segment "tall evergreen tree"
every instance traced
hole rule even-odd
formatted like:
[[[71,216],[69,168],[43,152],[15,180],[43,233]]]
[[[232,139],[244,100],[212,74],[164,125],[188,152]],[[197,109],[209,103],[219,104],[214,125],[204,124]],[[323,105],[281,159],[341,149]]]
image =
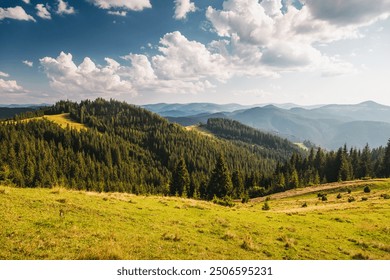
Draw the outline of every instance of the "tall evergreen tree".
[[[382,164],[383,172],[382,172],[384,177],[390,177],[390,140],[389,138],[385,151],[385,153]]]
[[[232,187],[233,189],[230,173],[225,162],[225,160],[222,154],[220,154],[217,159],[215,167],[212,173],[208,186],[208,198],[211,199],[214,195],[220,198],[227,196],[232,194]]]
[[[232,176],[232,180],[233,190],[235,197],[239,197],[243,195],[244,193],[244,187],[242,175],[238,170],[237,170],[233,172]]]
[[[189,191],[190,185],[190,178],[184,159],[181,157],[179,160],[172,173],[172,180],[170,186],[170,191],[171,195],[176,195],[176,194],[180,196],[187,197],[188,196],[187,192]]]

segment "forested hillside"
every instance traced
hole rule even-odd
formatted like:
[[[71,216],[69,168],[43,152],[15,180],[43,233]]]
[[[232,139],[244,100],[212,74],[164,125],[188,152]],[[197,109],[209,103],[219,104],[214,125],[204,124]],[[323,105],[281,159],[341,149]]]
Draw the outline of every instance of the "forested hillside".
[[[45,109],[15,117],[15,121],[0,123],[0,181],[24,187],[49,187],[55,185],[62,185],[78,189],[102,191],[124,191],[134,193],[169,193],[172,180],[172,173],[182,158],[189,175],[188,188],[180,195],[191,196],[209,197],[208,184],[217,159],[221,155],[226,164],[229,176],[232,172],[238,174],[246,189],[268,180],[274,171],[278,160],[287,160],[289,153],[282,152],[277,157],[275,152],[264,148],[255,148],[250,144],[242,142],[233,142],[205,137],[196,132],[187,131],[181,126],[170,123],[165,119],[144,109],[121,102],[98,99],[94,101],[85,101],[78,103],[63,101]],[[89,129],[79,131],[64,128],[46,120],[36,120],[26,121],[25,117],[30,117],[64,113],[70,113],[71,119],[83,124]],[[231,191],[230,195],[240,195],[239,193]]]
[[[278,165],[273,176],[273,191],[276,192],[284,191],[284,190],[330,182],[345,181],[357,179],[364,179],[390,177],[390,138],[386,147],[381,147],[372,149],[367,145],[361,150],[354,148],[348,150],[346,145],[336,151],[327,152],[320,148],[315,151],[311,149],[309,156],[305,158],[296,153],[283,165]]]
[[[280,161],[283,161],[286,157],[290,157],[294,153],[303,154],[303,151],[295,145],[289,141],[269,133],[266,133],[248,126],[244,125],[240,122],[228,119],[218,118],[212,118],[208,120],[206,125],[200,125],[217,136],[229,140],[247,143],[253,145],[254,149],[266,149],[270,155],[271,154]]]

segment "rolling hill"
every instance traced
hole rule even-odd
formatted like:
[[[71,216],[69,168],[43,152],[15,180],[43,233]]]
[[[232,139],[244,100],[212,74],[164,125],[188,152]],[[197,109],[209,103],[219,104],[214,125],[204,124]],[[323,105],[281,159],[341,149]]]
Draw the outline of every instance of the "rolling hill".
[[[327,149],[335,149],[344,144],[360,148],[364,147],[368,143],[370,147],[377,147],[386,143],[390,136],[390,107],[378,104],[372,101],[368,101],[354,105],[327,105],[309,109],[301,107],[297,107],[285,109],[270,105],[237,110],[232,112],[227,111],[210,113],[206,112],[180,117],[165,115],[171,121],[186,125],[191,125],[201,123],[206,123],[209,118],[227,118],[238,121],[246,125],[287,138],[294,142],[301,142],[308,140]]]
[[[177,162],[183,157],[189,173],[190,185],[186,195],[190,197],[205,195],[209,177],[220,154],[225,155],[227,166],[230,172],[239,171],[244,178],[257,174],[265,178],[272,176],[277,162],[287,160],[295,150],[290,148],[292,144],[276,138],[281,143],[286,143],[275,150],[264,144],[257,142],[258,148],[254,149],[253,144],[242,141],[232,141],[221,138],[211,138],[195,131],[187,131],[184,127],[170,123],[165,119],[147,110],[118,101],[98,99],[94,101],[85,100],[79,103],[67,101],[61,101],[50,107],[27,114],[31,118],[26,119],[23,114],[15,121],[0,123],[0,181],[23,187],[47,187],[58,185],[80,189],[100,191],[121,191],[133,193],[152,193],[168,194],[173,170]]]

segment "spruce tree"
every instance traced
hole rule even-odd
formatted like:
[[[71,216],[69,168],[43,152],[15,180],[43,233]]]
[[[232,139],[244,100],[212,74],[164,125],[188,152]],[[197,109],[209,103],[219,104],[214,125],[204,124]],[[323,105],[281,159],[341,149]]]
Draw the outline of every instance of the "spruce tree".
[[[244,193],[244,186],[241,172],[240,172],[236,170],[236,171],[233,172],[232,177],[232,183],[234,192],[236,197],[239,197],[243,195]]]
[[[176,194],[180,196],[187,197],[187,192],[189,191],[190,183],[190,178],[184,159],[181,157],[179,160],[172,173],[172,181],[170,187],[170,194],[172,195],[176,195]]]
[[[211,176],[208,186],[208,198],[211,199],[215,196],[222,198],[228,196],[232,194],[232,187],[233,189],[230,173],[225,162],[224,158],[221,153],[218,157],[216,164]]]
[[[384,177],[390,177],[390,140],[389,138],[385,151],[385,153],[382,164],[383,168],[383,173]]]

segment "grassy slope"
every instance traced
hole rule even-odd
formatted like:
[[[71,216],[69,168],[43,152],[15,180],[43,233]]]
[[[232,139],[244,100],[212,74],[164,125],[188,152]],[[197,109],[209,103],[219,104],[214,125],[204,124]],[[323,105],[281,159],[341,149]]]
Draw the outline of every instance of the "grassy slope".
[[[79,131],[82,129],[86,129],[88,128],[84,125],[80,123],[74,121],[69,117],[69,113],[63,113],[65,114],[50,115],[46,115],[42,117],[38,117],[29,119],[26,119],[26,121],[30,121],[37,120],[46,119],[50,121],[54,122],[61,126],[61,127],[65,129],[68,125],[71,129],[77,129],[75,130]]]
[[[382,199],[381,194],[390,194],[390,180],[379,182],[365,182],[371,185],[372,193],[364,194],[362,185],[353,185],[349,187],[352,191],[350,195],[343,190],[344,186],[334,189],[323,191],[328,193],[328,202],[319,201],[315,193],[272,200],[268,202],[272,210],[266,211],[261,210],[263,203],[240,204],[232,208],[228,208],[212,204],[208,202],[166,197],[148,197],[117,193],[109,194],[88,193],[61,189],[22,189],[6,187],[0,187],[0,259],[348,259],[355,258],[390,259],[390,200]],[[348,196],[355,196],[356,202],[347,203]],[[343,193],[341,199],[335,198],[339,192]],[[304,202],[309,205],[305,208],[301,207]],[[361,197],[367,197],[368,201],[362,201]],[[62,209],[64,216],[59,216]]]

